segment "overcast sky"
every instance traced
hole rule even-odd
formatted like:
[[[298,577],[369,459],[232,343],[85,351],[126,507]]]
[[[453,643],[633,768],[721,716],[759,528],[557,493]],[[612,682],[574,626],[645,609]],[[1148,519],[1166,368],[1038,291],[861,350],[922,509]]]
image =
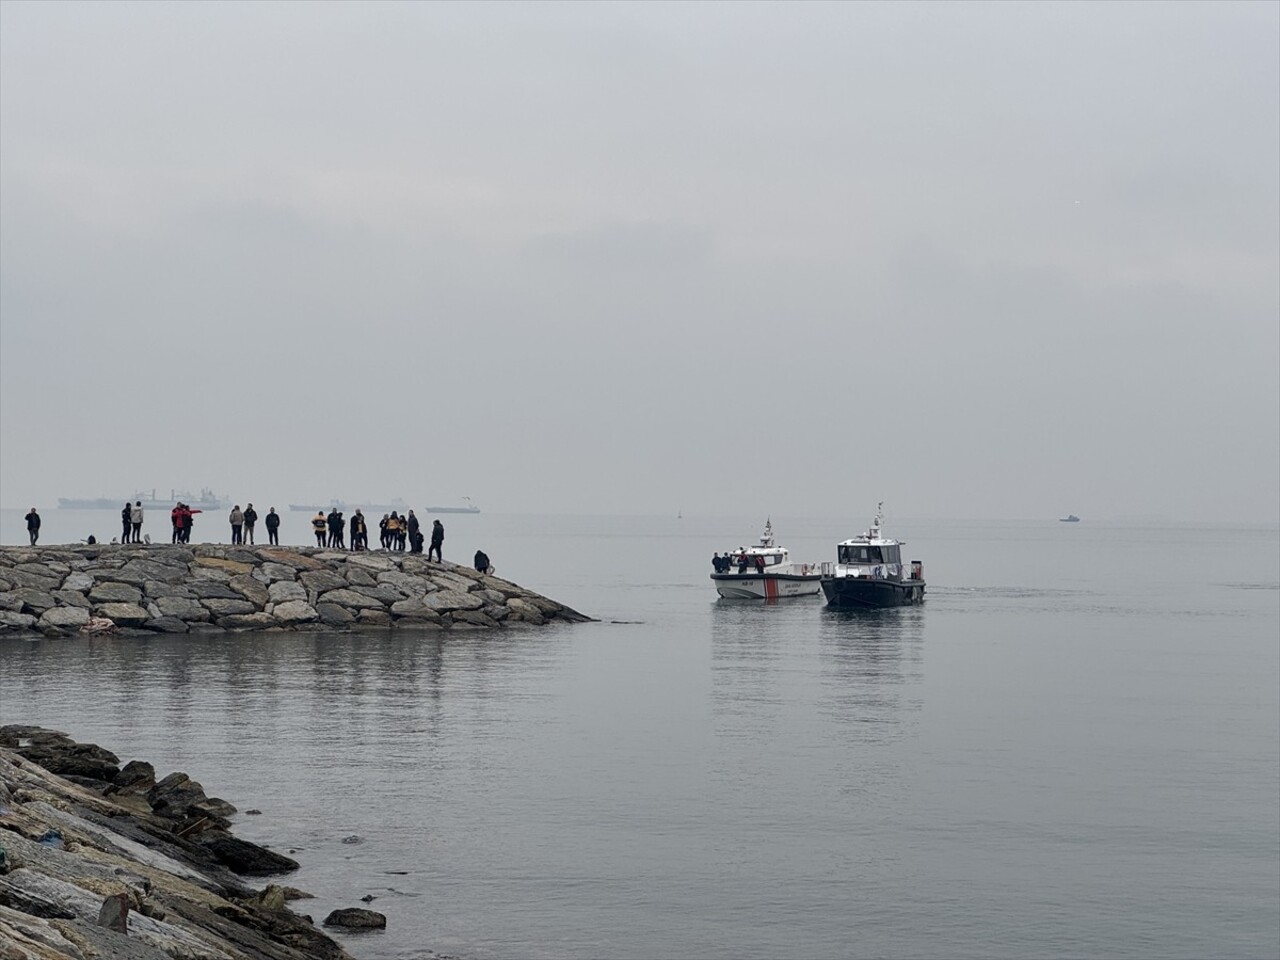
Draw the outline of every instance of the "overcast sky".
[[[486,511],[843,516],[863,525],[879,499],[897,516],[1275,519],[1280,512],[1280,6],[1273,3],[562,3],[5,3],[0,4],[0,503],[8,507],[203,485],[255,503],[402,497],[418,505],[471,498]]]

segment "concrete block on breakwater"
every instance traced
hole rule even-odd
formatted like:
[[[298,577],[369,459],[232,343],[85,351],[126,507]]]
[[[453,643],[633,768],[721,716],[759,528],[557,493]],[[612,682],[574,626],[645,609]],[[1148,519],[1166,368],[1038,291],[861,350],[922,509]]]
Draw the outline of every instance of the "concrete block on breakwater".
[[[388,552],[347,552],[317,548],[198,545],[97,545],[0,547],[0,637],[68,636],[75,633],[128,632],[202,633],[249,630],[346,630],[377,629],[458,630],[587,621],[591,619],[564,605],[505,580],[448,562],[429,562],[422,555]]]

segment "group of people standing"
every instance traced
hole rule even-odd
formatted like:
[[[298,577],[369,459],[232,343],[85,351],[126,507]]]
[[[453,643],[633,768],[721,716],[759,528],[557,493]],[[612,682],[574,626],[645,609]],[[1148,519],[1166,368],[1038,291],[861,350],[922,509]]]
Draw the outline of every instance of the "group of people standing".
[[[366,519],[358,507],[348,522],[335,506],[327,516],[321,509],[311,521],[317,546],[343,549],[347,549],[345,533],[349,531],[351,551],[368,550],[368,532]],[[402,516],[395,511],[384,515],[379,524],[382,550],[404,551],[407,543],[411,553],[422,553],[426,539],[421,531],[421,524],[412,509]],[[439,519],[433,521],[427,559],[433,555],[442,563],[443,525]]]

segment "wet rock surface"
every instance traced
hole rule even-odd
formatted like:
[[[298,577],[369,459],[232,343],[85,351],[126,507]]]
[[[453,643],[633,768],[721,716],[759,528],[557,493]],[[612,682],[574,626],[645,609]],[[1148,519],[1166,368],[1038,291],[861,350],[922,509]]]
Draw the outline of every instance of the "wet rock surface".
[[[490,629],[587,621],[589,617],[515,584],[452,563],[428,562],[422,555],[378,552],[349,553],[313,548],[246,548],[207,544],[192,546],[99,544],[90,546],[0,547],[0,637],[52,637],[106,632],[200,634],[258,629],[285,630]]]
[[[156,780],[150,764],[134,760],[121,767],[115,755],[97,745],[77,743],[58,732],[12,724],[0,728],[0,958],[118,958],[122,960],[246,960],[351,960],[340,945],[285,905],[307,894],[273,884],[260,892],[244,884],[241,875],[296,870],[297,862],[230,835],[224,815],[235,811],[229,803],[206,796],[200,784],[181,772]],[[98,775],[69,779],[51,772],[50,767],[85,769],[93,762]]]

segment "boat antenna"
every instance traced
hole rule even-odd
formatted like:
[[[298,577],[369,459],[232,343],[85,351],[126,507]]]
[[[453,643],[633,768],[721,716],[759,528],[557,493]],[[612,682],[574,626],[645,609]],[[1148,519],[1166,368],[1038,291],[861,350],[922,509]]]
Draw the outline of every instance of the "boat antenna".
[[[874,535],[879,536],[880,531],[883,519],[883,501],[879,501],[877,505],[877,509],[873,524],[873,531]]]
[[[771,524],[771,518],[767,517],[766,524],[761,539],[761,546],[770,547],[773,545],[773,536]]]

